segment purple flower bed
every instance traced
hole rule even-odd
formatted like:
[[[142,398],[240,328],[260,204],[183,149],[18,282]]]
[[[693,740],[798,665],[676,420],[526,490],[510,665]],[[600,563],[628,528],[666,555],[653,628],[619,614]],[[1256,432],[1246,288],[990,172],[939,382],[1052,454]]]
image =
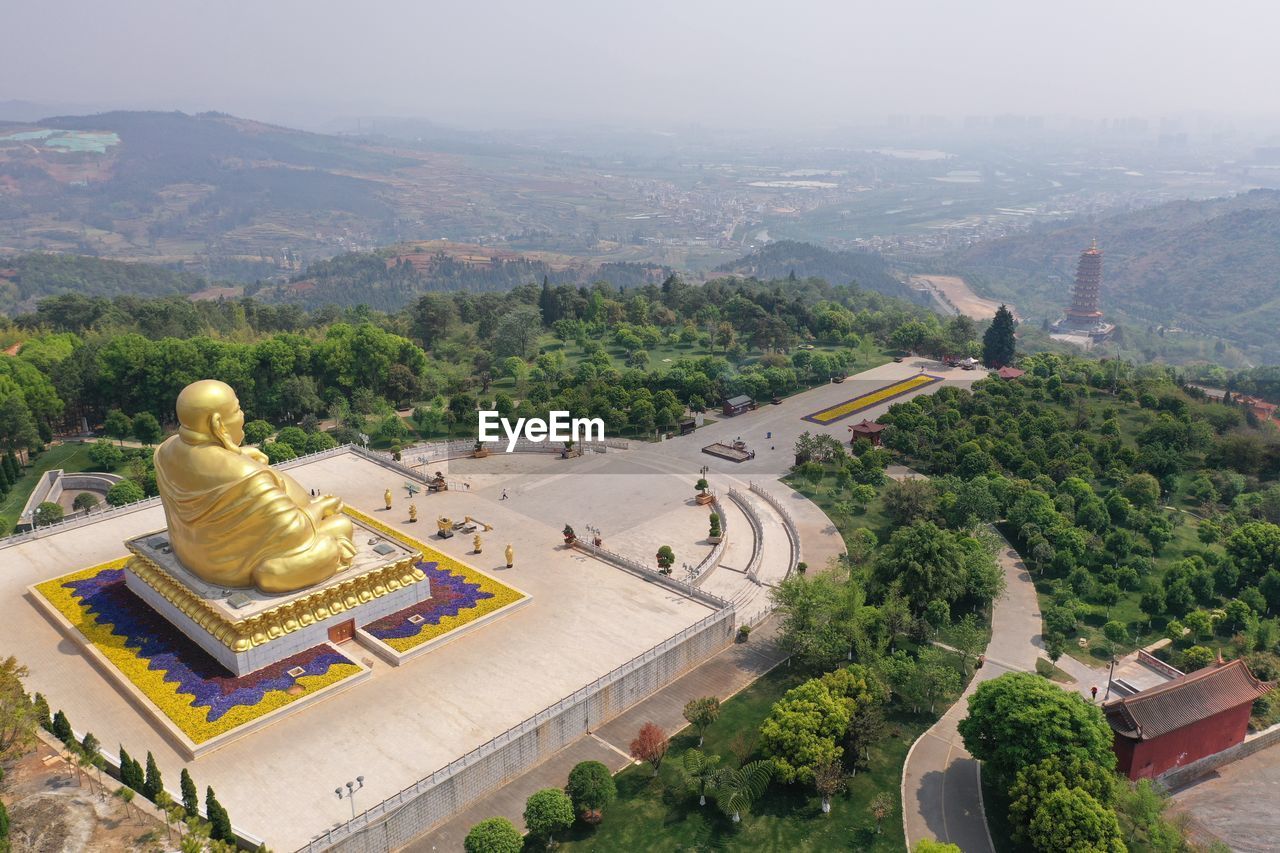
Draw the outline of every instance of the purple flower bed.
[[[402,639],[415,636],[431,626],[437,625],[443,618],[455,616],[462,610],[474,607],[480,600],[492,598],[492,593],[481,590],[480,585],[468,581],[463,577],[440,567],[437,562],[418,562],[416,566],[428,576],[431,590],[431,598],[376,620],[363,627],[365,631],[380,640]],[[423,621],[417,624],[408,621],[408,617],[416,614],[423,617]]]
[[[257,705],[268,691],[287,690],[297,681],[286,670],[302,666],[306,676],[324,675],[333,665],[353,663],[327,645],[316,646],[243,677],[230,676],[223,666],[126,588],[123,569],[107,569],[90,578],[64,584],[99,624],[110,623],[114,635],[123,637],[128,648],[137,650],[138,658],[147,661],[150,670],[163,672],[165,682],[177,682],[179,691],[194,696],[193,706],[208,706],[207,722],[213,723],[236,707]]]

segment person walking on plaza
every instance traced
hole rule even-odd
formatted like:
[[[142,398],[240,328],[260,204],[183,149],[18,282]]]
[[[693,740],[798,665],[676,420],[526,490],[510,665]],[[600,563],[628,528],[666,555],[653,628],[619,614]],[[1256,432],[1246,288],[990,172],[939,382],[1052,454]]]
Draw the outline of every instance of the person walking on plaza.
[[[500,500],[507,500],[508,498],[508,494],[506,489],[502,489]]]

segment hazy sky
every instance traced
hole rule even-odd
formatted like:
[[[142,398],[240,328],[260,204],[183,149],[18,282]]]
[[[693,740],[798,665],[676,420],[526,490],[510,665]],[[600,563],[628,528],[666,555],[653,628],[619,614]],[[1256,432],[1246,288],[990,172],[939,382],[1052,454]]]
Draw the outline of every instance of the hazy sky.
[[[319,122],[338,115],[405,115],[476,126],[504,126],[538,120],[664,125],[691,122],[739,126],[836,125],[895,114],[1072,114],[1092,117],[1147,116],[1196,111],[1261,115],[1276,113],[1275,87],[1280,78],[1280,4],[1260,2],[977,0],[827,0],[682,0],[563,2],[552,0],[436,2],[425,0],[59,0],[52,2],[1,0],[4,41],[0,54],[0,99],[189,110],[216,109],[264,119]]]

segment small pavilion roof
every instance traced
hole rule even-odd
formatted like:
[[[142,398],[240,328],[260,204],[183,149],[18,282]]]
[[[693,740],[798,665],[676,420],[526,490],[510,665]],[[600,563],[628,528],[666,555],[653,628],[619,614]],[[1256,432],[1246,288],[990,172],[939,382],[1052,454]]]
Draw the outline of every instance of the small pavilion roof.
[[[1025,371],[1017,368],[1007,366],[1001,368],[996,372],[1000,379],[1015,379],[1025,375]]]
[[[864,418],[861,422],[848,427],[849,431],[862,434],[873,434],[878,433],[884,430],[886,426]]]

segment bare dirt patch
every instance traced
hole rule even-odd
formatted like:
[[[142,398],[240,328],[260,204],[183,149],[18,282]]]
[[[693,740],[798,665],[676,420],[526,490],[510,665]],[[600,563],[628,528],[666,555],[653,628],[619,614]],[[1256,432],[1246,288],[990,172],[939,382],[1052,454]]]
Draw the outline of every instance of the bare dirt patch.
[[[979,297],[961,277],[944,275],[913,276],[910,281],[912,288],[930,292],[936,301],[953,313],[962,314],[976,320],[985,320],[993,317],[1001,302]],[[1017,312],[1012,305],[1005,304],[1016,316]]]
[[[136,807],[126,808],[125,804],[109,792],[119,786],[106,776],[107,792],[104,797],[96,782],[77,774],[44,743],[6,770],[3,797],[11,818],[10,839],[14,850],[35,853],[79,853],[84,850],[99,853],[133,853],[137,851],[159,851],[165,847],[166,829],[162,824],[140,813]]]

